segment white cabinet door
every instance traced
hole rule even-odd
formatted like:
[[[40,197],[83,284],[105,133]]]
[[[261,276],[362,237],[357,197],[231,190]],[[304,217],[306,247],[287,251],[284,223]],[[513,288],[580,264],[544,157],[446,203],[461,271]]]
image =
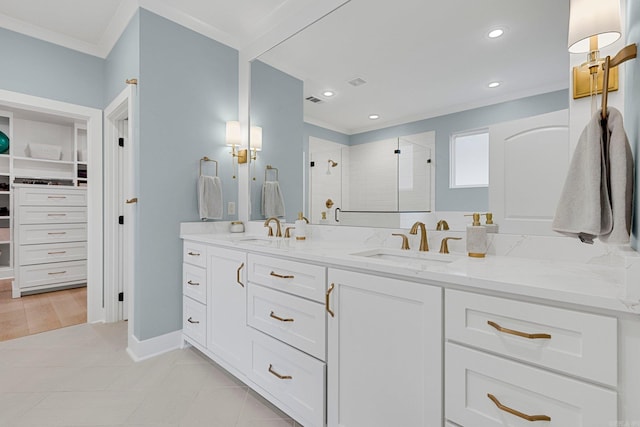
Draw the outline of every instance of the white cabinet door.
[[[249,364],[250,345],[247,332],[246,313],[246,254],[242,252],[213,247],[207,247],[207,314],[208,318],[207,327],[207,348],[213,353],[244,374]]]
[[[443,424],[442,402],[442,288],[340,270],[330,269],[327,304],[328,314],[328,427],[385,427],[392,426],[437,427]]]

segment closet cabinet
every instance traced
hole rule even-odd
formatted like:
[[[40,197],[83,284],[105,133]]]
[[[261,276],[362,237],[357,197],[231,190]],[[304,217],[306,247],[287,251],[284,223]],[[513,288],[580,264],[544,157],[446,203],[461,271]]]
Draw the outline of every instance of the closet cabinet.
[[[329,269],[327,307],[328,315],[328,407],[328,427],[351,426],[383,427],[394,426],[442,426],[442,288],[337,269]]]

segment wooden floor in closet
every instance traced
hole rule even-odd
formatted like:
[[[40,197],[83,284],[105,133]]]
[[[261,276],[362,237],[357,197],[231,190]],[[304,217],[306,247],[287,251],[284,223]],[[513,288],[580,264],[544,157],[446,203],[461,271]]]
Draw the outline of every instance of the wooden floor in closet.
[[[0,341],[2,341],[87,322],[86,287],[63,290],[25,296],[15,299],[11,298],[11,280],[0,280]]]

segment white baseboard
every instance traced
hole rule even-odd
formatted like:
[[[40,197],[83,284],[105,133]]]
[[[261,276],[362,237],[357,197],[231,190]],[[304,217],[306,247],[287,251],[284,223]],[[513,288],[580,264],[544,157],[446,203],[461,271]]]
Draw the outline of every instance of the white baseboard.
[[[145,360],[173,350],[181,348],[183,342],[182,337],[182,330],[178,330],[170,333],[142,341],[138,340],[135,336],[129,334],[127,352],[132,359],[137,362]]]

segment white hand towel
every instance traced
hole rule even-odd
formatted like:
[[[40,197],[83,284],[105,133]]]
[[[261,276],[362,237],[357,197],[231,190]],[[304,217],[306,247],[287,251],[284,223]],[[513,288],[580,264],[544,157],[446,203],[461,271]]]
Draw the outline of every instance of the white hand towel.
[[[598,237],[607,242],[621,244],[629,242],[633,186],[633,159],[630,147],[623,127],[621,114],[615,108],[609,108],[607,125],[610,143],[606,147],[601,124],[601,112],[597,113],[582,132],[571,163],[552,226],[553,230],[580,238],[584,241],[591,243],[593,238]]]
[[[199,216],[202,220],[211,219],[223,219],[223,194],[222,183],[219,177],[207,176],[200,175],[198,182],[198,202]]]
[[[262,190],[262,214],[265,218],[274,217],[285,217],[285,207],[283,198],[278,181],[265,181]]]

